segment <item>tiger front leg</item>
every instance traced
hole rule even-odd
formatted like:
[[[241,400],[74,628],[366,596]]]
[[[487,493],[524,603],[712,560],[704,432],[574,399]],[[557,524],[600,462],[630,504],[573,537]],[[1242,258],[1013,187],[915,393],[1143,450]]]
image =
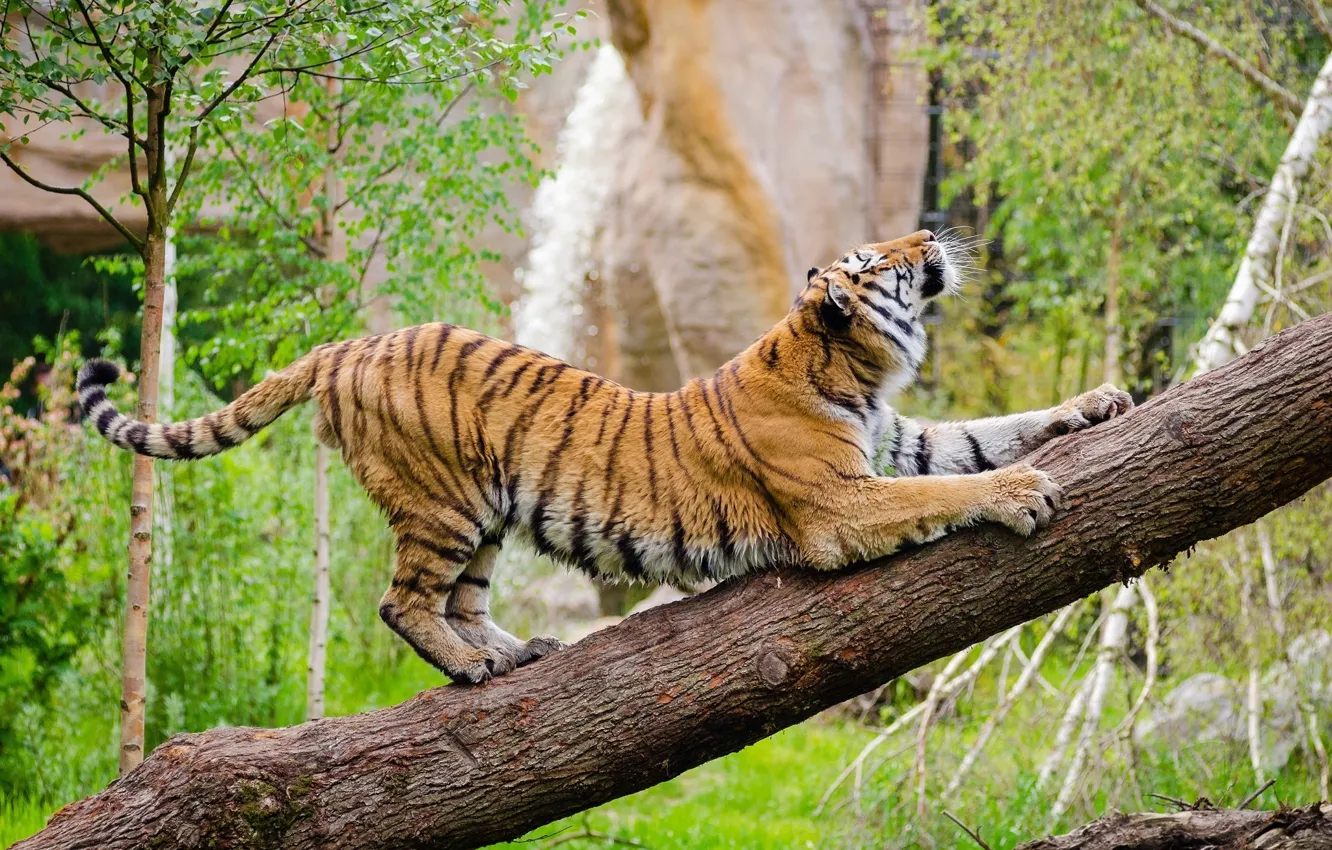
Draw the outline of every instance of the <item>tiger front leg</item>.
[[[564,643],[555,638],[543,636],[524,641],[501,628],[491,618],[489,607],[490,580],[500,549],[498,544],[488,543],[481,546],[466,568],[457,578],[445,609],[445,617],[448,627],[472,646],[484,649],[500,657],[502,661],[493,674],[498,676],[564,648]]]
[[[812,566],[829,570],[857,561],[888,555],[909,544],[918,544],[937,539],[953,529],[987,521],[1000,523],[1025,537],[1047,524],[1063,502],[1062,489],[1043,471],[1021,464],[979,474],[897,478],[866,478],[838,490],[833,504],[820,506],[817,516],[807,515],[802,525],[806,530],[805,558]]]

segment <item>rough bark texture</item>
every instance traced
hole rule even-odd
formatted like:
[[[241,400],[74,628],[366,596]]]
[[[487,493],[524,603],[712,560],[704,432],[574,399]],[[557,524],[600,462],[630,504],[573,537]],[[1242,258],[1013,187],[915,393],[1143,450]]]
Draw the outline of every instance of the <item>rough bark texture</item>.
[[[1332,804],[1271,812],[1203,808],[1170,814],[1155,813],[1111,814],[1065,835],[1022,844],[1017,850],[1177,850],[1181,848],[1210,848],[1214,850],[1329,850],[1332,846]]]
[[[477,688],[439,687],[396,707],[277,730],[230,728],[173,737],[136,771],[95,796],[67,807],[21,848],[236,847],[311,848],[469,848],[516,836],[554,819],[656,784],[708,760],[725,755],[941,656],[1170,560],[1195,543],[1248,523],[1332,476],[1332,316],[1314,319],[1273,338],[1244,357],[1168,392],[1121,419],[1051,443],[1029,459],[1064,484],[1071,504],[1044,533],[1024,540],[994,526],[965,531],[911,553],[829,575],[787,568],[727,583],[698,597],[648,610],[545,660]]]

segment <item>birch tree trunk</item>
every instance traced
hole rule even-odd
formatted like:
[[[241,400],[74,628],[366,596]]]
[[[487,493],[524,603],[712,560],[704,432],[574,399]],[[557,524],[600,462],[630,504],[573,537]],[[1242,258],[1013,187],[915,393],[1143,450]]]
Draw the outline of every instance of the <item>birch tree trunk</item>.
[[[329,448],[317,442],[314,476],[313,509],[316,539],[307,678],[307,720],[321,719],[324,715],[327,649],[330,608],[330,507],[328,478],[330,458]],[[341,128],[335,123],[328,131],[330,158],[326,167],[323,191],[324,206],[320,222],[325,260],[334,263],[344,262],[346,255],[346,244],[338,222],[337,209],[341,194],[336,156]],[[326,81],[326,89],[334,101],[341,90],[341,81],[330,77]]]
[[[316,450],[314,490],[314,514],[316,535],[314,581],[312,600],[307,688],[307,720],[322,719],[325,709],[325,677],[330,605],[330,531],[328,479],[330,450],[320,442]]]
[[[174,228],[168,225],[165,236],[163,280],[163,301],[159,365],[158,396],[159,414],[169,422],[175,418],[174,376],[177,344],[174,331],[178,306],[178,296],[175,277],[176,269],[176,241]],[[157,489],[155,496],[154,527],[156,538],[156,560],[159,568],[165,570],[166,580],[170,584],[174,557],[173,519],[174,515],[174,491],[170,464],[156,467]],[[169,174],[174,169],[174,158],[169,148],[164,161]]]
[[[1296,200],[1299,185],[1313,165],[1320,142],[1332,126],[1332,55],[1329,55],[1316,78],[1302,113],[1281,160],[1273,175],[1268,192],[1261,207],[1231,290],[1218,316],[1196,349],[1193,372],[1198,374],[1215,368],[1243,351],[1239,334],[1251,318],[1264,288],[1271,288],[1275,265],[1279,260],[1280,232],[1289,210]]]
[[[1105,326],[1104,381],[1119,386],[1122,381],[1121,359],[1122,355],[1122,330],[1120,304],[1122,255],[1122,237],[1125,214],[1121,201],[1113,225],[1105,281]]]

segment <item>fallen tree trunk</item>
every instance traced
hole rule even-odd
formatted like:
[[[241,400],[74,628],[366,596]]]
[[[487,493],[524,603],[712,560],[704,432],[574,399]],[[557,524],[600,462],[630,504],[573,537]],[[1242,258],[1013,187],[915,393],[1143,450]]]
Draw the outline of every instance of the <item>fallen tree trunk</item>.
[[[562,652],[479,688],[436,688],[396,707],[278,730],[231,728],[172,737],[139,768],[98,795],[66,807],[20,848],[239,847],[292,848],[470,848],[517,836],[554,819],[642,789],[758,740],[912,669],[1174,558],[1195,543],[1252,521],[1332,476],[1332,315],[1290,329],[1220,369],[1175,388],[1121,419],[1051,443],[1029,459],[1064,484],[1070,505],[1045,532],[1025,541],[996,526],[966,531],[912,552],[831,575],[785,569],[727,583],[701,596],[639,614]]]
[[[1022,844],[1016,850],[1176,850],[1180,848],[1210,848],[1214,850],[1332,850],[1332,804],[1271,812],[1202,808],[1167,814],[1159,813],[1111,814],[1065,835]]]

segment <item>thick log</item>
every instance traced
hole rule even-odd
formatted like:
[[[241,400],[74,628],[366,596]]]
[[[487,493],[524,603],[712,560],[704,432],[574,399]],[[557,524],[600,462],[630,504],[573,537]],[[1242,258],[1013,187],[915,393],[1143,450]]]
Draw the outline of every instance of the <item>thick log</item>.
[[[1022,844],[1016,850],[1176,850],[1180,848],[1210,848],[1214,850],[1332,850],[1332,804],[1315,805],[1272,812],[1203,808],[1171,813],[1110,814],[1065,835]]]
[[[1029,459],[1064,484],[1070,504],[1045,532],[1024,540],[996,526],[969,530],[909,553],[831,575],[784,569],[729,582],[701,596],[638,614],[530,667],[476,688],[436,688],[396,707],[277,730],[231,728],[176,736],[161,745],[143,765],[99,794],[64,808],[22,850],[131,847],[400,848],[471,848],[518,835],[555,819],[653,785],[753,742],[932,660],[1170,560],[1194,544],[1255,520],[1332,476],[1332,315],[1286,331],[1222,368],[1173,389],[1123,418],[1049,444]]]

